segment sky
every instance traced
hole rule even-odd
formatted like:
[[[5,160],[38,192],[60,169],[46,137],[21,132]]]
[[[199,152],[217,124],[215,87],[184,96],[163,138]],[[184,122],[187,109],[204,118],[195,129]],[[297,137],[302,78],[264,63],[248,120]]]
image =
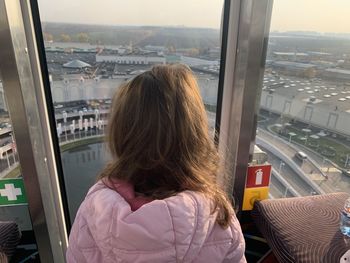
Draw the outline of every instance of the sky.
[[[92,24],[123,25],[134,25],[179,26],[198,27],[219,28],[221,21],[221,14],[223,7],[224,0],[55,0],[38,0],[41,19],[42,21],[69,22]]]
[[[62,0],[58,1],[46,0],[39,0],[39,7],[42,21],[77,23],[90,24],[123,25],[141,25],[203,27],[216,28],[220,27],[222,9],[224,0]],[[346,33],[350,33],[350,19],[346,19],[350,13],[350,0],[274,0],[274,4],[271,25],[271,31],[287,31],[296,30],[325,32]]]
[[[274,0],[273,12],[271,22],[271,30],[286,31],[300,30],[305,31],[329,32],[342,33],[350,33],[350,21],[349,17],[350,11],[350,0]]]

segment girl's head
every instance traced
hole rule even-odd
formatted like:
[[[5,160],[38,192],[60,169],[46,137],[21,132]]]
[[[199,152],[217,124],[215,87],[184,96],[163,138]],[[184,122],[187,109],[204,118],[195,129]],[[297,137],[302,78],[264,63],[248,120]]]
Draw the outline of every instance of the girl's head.
[[[217,150],[208,131],[207,117],[196,80],[188,67],[180,64],[155,66],[150,70],[143,73],[121,86],[114,98],[110,114],[108,142],[113,159],[100,176],[125,180],[134,185],[136,191],[157,199],[165,198],[185,190],[189,190],[201,192],[211,197],[219,211],[218,221],[223,227],[228,224],[231,212],[230,205],[216,183],[219,166],[219,160]]]

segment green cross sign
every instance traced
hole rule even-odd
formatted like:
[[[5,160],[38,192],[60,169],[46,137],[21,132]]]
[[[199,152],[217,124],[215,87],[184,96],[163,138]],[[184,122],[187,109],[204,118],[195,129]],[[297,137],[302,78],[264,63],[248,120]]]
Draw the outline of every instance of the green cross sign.
[[[25,193],[23,179],[21,178],[16,178],[12,179],[0,179],[0,206],[4,206],[19,205],[27,204],[27,201]]]

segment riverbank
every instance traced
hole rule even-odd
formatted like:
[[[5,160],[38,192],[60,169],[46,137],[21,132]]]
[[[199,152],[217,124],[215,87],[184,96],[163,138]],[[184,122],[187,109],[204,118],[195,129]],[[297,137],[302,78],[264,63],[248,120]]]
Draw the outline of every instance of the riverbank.
[[[68,141],[60,144],[60,148],[61,152],[65,152],[74,149],[74,148],[82,146],[91,144],[100,143],[104,141],[104,136],[102,135],[95,135],[97,136],[87,137],[72,141]],[[5,171],[3,172],[7,173],[0,177],[4,179],[13,178],[17,178],[21,176],[21,171],[19,162],[11,167],[12,168]]]
[[[98,136],[88,137],[84,138],[73,141],[63,142],[65,143],[60,144],[60,148],[61,152],[64,152],[75,148],[81,146],[97,143],[103,142],[104,140],[104,136],[100,135],[96,135]]]

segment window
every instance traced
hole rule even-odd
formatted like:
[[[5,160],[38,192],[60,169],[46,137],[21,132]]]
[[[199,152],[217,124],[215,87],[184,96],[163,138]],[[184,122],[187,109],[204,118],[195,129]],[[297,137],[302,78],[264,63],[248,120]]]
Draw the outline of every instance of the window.
[[[103,142],[111,99],[120,84],[149,69],[153,64],[184,63],[191,67],[197,78],[208,115],[210,128],[214,130],[217,101],[221,46],[220,41],[220,29],[224,0],[213,1],[183,0],[179,1],[161,0],[144,1],[140,0],[124,1],[98,1],[88,2],[79,0],[58,2],[40,0],[39,4],[48,70],[58,138],[60,146],[62,163],[71,219],[73,221],[77,210],[86,193],[109,158],[108,152]]]
[[[265,151],[273,168],[270,189],[270,197],[274,198],[311,195],[342,191],[350,192],[350,114],[350,53],[349,22],[340,19],[346,15],[345,10],[349,10],[350,4],[343,1],[289,1],[274,1],[265,72],[263,81],[258,125],[257,144],[261,150]]]
[[[24,184],[21,173],[21,169],[19,161],[14,133],[12,129],[11,119],[9,114],[4,92],[3,84],[0,78],[0,228],[3,234],[2,238],[4,242],[7,241],[8,254],[12,245],[14,250],[17,244],[19,245],[13,255],[11,260],[18,262],[23,260],[29,256],[35,259],[38,255],[33,229],[28,207],[28,201],[26,195]],[[8,242],[7,238],[11,238],[11,242]],[[0,256],[1,260],[4,257]]]

